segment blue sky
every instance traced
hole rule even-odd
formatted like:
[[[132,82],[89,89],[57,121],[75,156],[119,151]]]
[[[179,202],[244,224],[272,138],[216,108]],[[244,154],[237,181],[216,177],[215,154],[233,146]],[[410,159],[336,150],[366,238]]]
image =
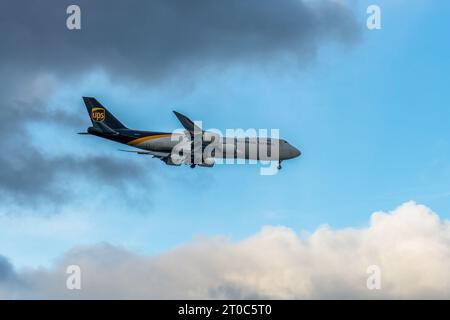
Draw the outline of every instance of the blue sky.
[[[75,135],[72,129],[61,125],[36,123],[27,128],[34,134],[33,143],[52,155],[67,152],[93,154],[100,152],[129,161],[144,162],[152,181],[146,190],[130,185],[131,192],[139,197],[139,202],[125,201],[103,190],[116,186],[104,186],[69,175],[61,183],[70,185],[78,200],[46,215],[46,208],[19,210],[24,212],[18,216],[0,215],[0,251],[18,267],[48,265],[72,246],[107,242],[147,254],[156,254],[201,236],[223,236],[238,240],[253,234],[266,225],[283,225],[298,231],[312,231],[324,223],[336,228],[359,227],[367,225],[371,213],[380,210],[389,211],[410,200],[425,204],[444,218],[450,218],[450,127],[448,123],[450,112],[447,100],[450,47],[445,33],[450,27],[447,17],[450,12],[450,4],[442,2],[407,1],[392,3],[379,0],[382,10],[382,30],[365,30],[365,8],[369,2],[361,1],[353,8],[363,31],[359,42],[351,46],[323,45],[311,64],[297,67],[295,63],[268,64],[267,68],[238,64],[220,70],[206,67],[193,79],[169,80],[159,84],[126,83],[99,70],[94,70],[77,81],[59,82],[50,75],[47,81],[57,82],[49,104],[73,114],[85,113],[81,95],[95,96],[130,128],[169,131],[180,126],[171,111],[176,110],[203,122],[205,128],[278,128],[282,137],[303,151],[302,157],[285,162],[281,172],[274,176],[260,176],[258,165],[217,166],[213,169],[165,166],[157,160],[118,152],[119,145],[95,138]],[[88,114],[83,114],[85,122],[80,131],[89,125]],[[97,190],[95,197],[88,193]]]

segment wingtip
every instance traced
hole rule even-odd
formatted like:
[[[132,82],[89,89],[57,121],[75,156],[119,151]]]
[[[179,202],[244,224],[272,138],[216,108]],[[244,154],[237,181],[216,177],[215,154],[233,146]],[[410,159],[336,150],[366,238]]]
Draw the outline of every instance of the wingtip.
[[[179,112],[178,112],[174,110],[173,111],[173,112],[177,118],[181,121],[187,117],[185,116]]]

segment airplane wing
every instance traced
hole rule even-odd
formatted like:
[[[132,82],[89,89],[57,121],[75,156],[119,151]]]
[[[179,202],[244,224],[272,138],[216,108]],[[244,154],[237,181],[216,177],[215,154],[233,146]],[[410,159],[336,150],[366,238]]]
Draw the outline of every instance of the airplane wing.
[[[134,153],[142,155],[151,155],[154,157],[152,158],[157,158],[164,162],[165,164],[178,166],[182,164],[186,160],[182,159],[181,158],[179,162],[174,162],[172,158],[171,157],[171,153],[167,152],[144,151],[126,150],[118,149],[121,151]]]
[[[176,116],[185,129],[191,133],[193,136],[194,132],[196,133],[203,133],[204,131],[199,127],[191,120],[187,117],[180,113],[176,111],[173,111]]]
[[[154,157],[162,159],[170,156],[170,152],[165,152],[147,151],[143,151],[127,150],[119,149],[119,151],[134,153],[142,155],[151,155]]]

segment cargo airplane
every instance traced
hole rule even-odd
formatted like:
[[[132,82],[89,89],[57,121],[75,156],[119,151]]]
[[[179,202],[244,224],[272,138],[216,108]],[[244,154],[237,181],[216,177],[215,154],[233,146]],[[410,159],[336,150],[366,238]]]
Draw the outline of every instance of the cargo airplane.
[[[204,131],[187,117],[175,111],[176,116],[185,129],[184,133],[173,133],[135,130],[127,128],[93,97],[82,97],[93,125],[80,134],[93,135],[140,149],[141,150],[122,150],[120,151],[132,152],[142,155],[149,155],[159,159],[168,165],[174,165],[189,164],[192,169],[196,166],[213,167],[216,159],[225,158],[277,161],[277,169],[281,169],[281,162],[301,155],[300,151],[283,139],[265,138],[235,138],[223,137],[208,131]]]

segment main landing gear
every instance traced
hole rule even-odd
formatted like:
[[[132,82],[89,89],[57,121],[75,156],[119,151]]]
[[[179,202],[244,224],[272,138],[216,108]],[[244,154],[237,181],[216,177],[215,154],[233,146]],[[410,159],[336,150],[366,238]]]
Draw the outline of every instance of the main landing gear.
[[[195,159],[194,158],[194,154],[191,154],[190,161],[190,168],[193,169],[196,167]],[[194,143],[192,140],[191,147],[192,149],[193,147],[193,143]]]

